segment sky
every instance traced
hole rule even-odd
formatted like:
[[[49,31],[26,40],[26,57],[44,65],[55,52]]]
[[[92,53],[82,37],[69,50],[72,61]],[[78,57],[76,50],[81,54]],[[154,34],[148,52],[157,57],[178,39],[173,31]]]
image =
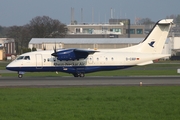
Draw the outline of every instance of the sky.
[[[161,19],[163,19],[167,16],[180,14],[180,0],[0,0],[0,26],[8,27],[11,26],[18,25],[16,26],[21,26],[27,24],[34,18],[37,16],[48,16],[53,19],[57,19],[62,23],[66,24],[66,25],[70,24],[71,18],[71,8],[74,8],[74,18],[77,22],[90,23],[107,23],[109,19],[111,16],[111,8],[113,12],[113,18],[123,19],[126,18],[130,19],[132,24],[134,23],[136,17],[137,18],[149,18],[153,21],[155,22]],[[83,12],[80,12],[82,8]]]

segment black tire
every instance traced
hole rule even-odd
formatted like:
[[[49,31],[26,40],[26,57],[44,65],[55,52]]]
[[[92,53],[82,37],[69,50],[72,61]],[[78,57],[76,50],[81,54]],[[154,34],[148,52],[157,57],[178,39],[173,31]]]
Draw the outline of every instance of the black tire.
[[[79,75],[80,77],[84,77],[86,75],[84,73],[80,73]]]
[[[74,74],[73,73],[74,77],[79,77],[78,74]]]
[[[18,77],[21,78],[24,76],[22,74],[18,74]]]

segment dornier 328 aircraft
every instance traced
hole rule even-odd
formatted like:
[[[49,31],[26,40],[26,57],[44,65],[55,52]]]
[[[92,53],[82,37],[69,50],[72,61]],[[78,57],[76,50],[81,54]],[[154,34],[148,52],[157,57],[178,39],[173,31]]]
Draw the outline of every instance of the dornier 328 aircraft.
[[[69,73],[74,75],[74,77],[84,77],[86,73],[94,72],[99,71],[107,71],[112,70],[123,69],[139,65],[139,66],[153,63],[153,59],[154,60],[165,57],[170,56],[169,54],[162,54],[163,47],[167,38],[168,34],[173,23],[173,19],[164,19],[157,22],[151,31],[144,40],[137,45],[125,48],[101,50],[81,49],[65,49],[55,50],[57,49],[51,50],[41,51],[29,52],[21,55],[16,59],[6,66],[6,69],[18,72],[18,77],[21,78],[25,72],[41,72],[52,71]]]

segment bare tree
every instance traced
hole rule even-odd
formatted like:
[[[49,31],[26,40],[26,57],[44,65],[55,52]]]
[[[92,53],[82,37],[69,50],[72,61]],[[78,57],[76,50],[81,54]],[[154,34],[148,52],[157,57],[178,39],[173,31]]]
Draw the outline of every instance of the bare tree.
[[[0,37],[5,37],[6,27],[4,27],[0,26]]]
[[[67,27],[58,20],[51,19],[51,18],[47,16],[43,16],[43,17],[38,16],[34,18],[30,21],[30,22],[29,26],[31,34],[32,37],[41,38],[45,38],[52,37],[50,38],[59,37],[63,37],[67,34],[66,33],[65,27]]]
[[[9,27],[7,31],[6,36],[10,38],[14,38],[15,40],[16,47],[16,51],[19,55],[20,52],[20,54],[22,53],[22,49],[25,48],[27,48],[29,42],[31,38],[30,37],[28,25],[23,25],[25,26],[15,26]]]
[[[176,20],[176,24],[179,25],[180,25],[180,15],[177,15]]]
[[[139,20],[139,24],[143,25],[147,25],[154,24],[156,23],[154,22],[149,18],[141,18],[143,19]]]
[[[30,23],[23,26],[12,26],[7,28],[6,32],[6,36],[10,38],[14,38],[15,40],[16,48],[16,52],[19,54],[23,53],[23,51],[27,51],[29,41],[34,37],[35,38],[47,38],[64,37],[66,34],[66,26],[63,24],[58,20],[54,20],[47,16],[43,16],[43,17],[38,16],[34,18],[30,21]]]

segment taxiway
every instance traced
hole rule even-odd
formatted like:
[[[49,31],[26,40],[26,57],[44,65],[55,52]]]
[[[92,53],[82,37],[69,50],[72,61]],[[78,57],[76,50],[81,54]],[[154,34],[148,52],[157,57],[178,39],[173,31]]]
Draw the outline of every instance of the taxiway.
[[[152,77],[86,77],[82,78],[66,77],[25,77],[21,78],[11,77],[0,77],[0,87],[54,87],[73,86],[139,86],[141,82],[143,86],[150,86],[150,85],[154,86],[159,85],[157,86],[180,85],[180,76],[170,76],[172,77],[166,76],[161,77],[155,76]]]

